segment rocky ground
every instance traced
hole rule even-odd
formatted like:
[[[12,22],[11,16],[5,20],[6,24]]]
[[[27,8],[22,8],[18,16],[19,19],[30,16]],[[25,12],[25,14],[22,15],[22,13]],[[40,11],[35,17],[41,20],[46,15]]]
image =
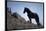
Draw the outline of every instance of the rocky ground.
[[[26,20],[20,16],[17,16],[17,18],[11,15],[11,13],[7,12],[7,29],[10,30],[19,30],[30,29],[35,29],[44,28],[41,26],[39,27],[35,24],[31,23],[31,25],[28,21],[27,23]]]

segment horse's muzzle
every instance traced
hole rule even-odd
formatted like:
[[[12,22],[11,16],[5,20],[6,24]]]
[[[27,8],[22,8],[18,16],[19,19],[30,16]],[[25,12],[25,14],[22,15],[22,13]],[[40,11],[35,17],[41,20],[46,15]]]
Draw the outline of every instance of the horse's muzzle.
[[[23,13],[25,13],[24,11]]]

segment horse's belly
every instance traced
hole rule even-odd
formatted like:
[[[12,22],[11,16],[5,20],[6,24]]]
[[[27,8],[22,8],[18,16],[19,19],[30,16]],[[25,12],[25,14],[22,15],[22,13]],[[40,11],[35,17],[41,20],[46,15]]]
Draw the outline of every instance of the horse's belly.
[[[32,16],[33,17],[35,18],[37,15],[36,13],[33,13]]]
[[[35,18],[36,17],[32,15],[31,18]]]
[[[35,15],[31,14],[33,15],[28,15],[29,17],[34,18],[35,18]]]

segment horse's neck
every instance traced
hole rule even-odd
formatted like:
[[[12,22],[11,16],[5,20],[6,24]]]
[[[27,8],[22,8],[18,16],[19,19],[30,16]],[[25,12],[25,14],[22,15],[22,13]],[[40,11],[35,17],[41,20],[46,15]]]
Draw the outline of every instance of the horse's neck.
[[[27,11],[27,14],[32,14],[32,12],[31,11]]]

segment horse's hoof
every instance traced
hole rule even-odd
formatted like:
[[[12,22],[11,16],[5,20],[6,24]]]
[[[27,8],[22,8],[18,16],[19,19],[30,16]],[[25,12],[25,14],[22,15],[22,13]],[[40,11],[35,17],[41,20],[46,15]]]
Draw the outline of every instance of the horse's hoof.
[[[32,23],[31,21],[30,24]]]

